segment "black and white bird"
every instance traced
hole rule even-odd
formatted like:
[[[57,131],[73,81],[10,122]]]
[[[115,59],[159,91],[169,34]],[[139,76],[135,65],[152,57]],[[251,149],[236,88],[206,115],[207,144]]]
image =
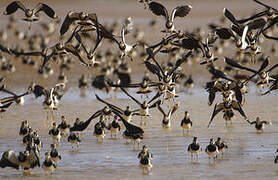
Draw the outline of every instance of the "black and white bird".
[[[54,143],[60,143],[61,135],[61,133],[59,129],[58,130],[58,126],[55,121],[54,123],[53,121],[52,127],[49,131],[49,135],[51,136]]]
[[[81,140],[79,136],[76,132],[71,131],[69,137],[68,138],[68,142],[70,142],[72,146],[72,150],[73,149],[75,144],[76,144],[76,148],[80,147],[79,146],[79,142],[80,144]]]
[[[170,128],[171,126],[171,117],[177,110],[179,106],[179,104],[175,104],[168,112],[167,115],[159,104],[158,106],[158,110],[163,114],[162,127],[165,128]]]
[[[228,150],[228,148],[227,144],[223,141],[222,140],[220,137],[218,137],[216,142],[215,143],[218,148],[218,151],[222,153],[223,156],[224,154],[224,152],[227,148]]]
[[[198,155],[199,153],[202,149],[198,142],[198,141],[197,137],[194,137],[193,140],[194,141],[190,144],[189,145],[187,150],[191,153],[191,160],[194,160],[194,153],[196,157],[196,160],[198,160]]]
[[[65,116],[61,116],[61,122],[58,126],[59,131],[60,129],[61,135],[62,137],[66,137],[69,132],[70,128],[70,123],[69,125],[66,121],[66,117]]]
[[[181,122],[181,126],[183,129],[183,136],[185,133],[185,131],[186,129],[188,134],[189,132],[189,131],[191,128],[193,124],[193,123],[190,118],[189,116],[189,112],[187,111],[185,111],[184,117]]]
[[[256,127],[257,132],[263,132],[264,126],[265,125],[270,125],[273,123],[266,121],[261,121],[260,117],[257,117],[255,121],[253,121],[250,123],[251,125],[255,124],[255,129]]]
[[[45,159],[42,165],[42,167],[46,172],[50,172],[51,174],[55,171],[57,167],[55,162],[53,161],[49,152],[46,152],[45,155]]]
[[[143,169],[143,173],[149,173],[152,167],[152,165],[151,161],[153,157],[152,153],[149,152],[147,147],[148,146],[144,145],[141,151],[138,155],[138,159],[140,159],[140,167],[144,168]]]
[[[171,33],[176,32],[174,25],[174,19],[177,17],[184,17],[188,15],[192,8],[192,6],[188,5],[176,6],[178,7],[174,8],[171,14],[170,16],[168,12],[168,11],[162,4],[153,1],[148,4],[149,8],[152,12],[154,15],[159,16],[164,16],[165,20],[166,24],[165,22],[166,29],[161,32]]]
[[[99,140],[100,137],[102,143],[104,141],[104,137],[106,136],[105,130],[106,126],[104,122],[104,117],[105,116],[101,115],[99,120],[100,121],[96,123],[94,127],[94,136],[96,136],[97,140],[97,142],[101,142]]]
[[[274,160],[274,163],[277,164],[278,164],[278,156],[277,154]],[[278,153],[278,149],[277,148],[276,153]]]
[[[120,118],[124,125],[126,129],[123,133],[123,138],[127,140],[131,140],[133,142],[134,146],[133,148],[135,149],[135,148],[136,142],[138,146],[137,146],[139,150],[141,140],[143,139],[144,130],[142,128],[132,124],[126,121],[118,112],[114,111],[113,110],[114,114],[115,114]]]
[[[111,138],[117,139],[118,133],[120,132],[121,128],[121,127],[118,120],[118,116],[115,115],[113,120],[112,123],[109,124],[107,129],[110,130],[111,136]]]
[[[209,145],[206,147],[205,152],[208,154],[209,160],[212,158],[215,160],[217,157],[217,156],[219,153],[217,145],[216,146],[215,142],[213,138],[211,138],[210,141]]]
[[[10,15],[14,13],[19,9],[20,9],[25,13],[24,15],[25,17],[21,19],[23,20],[32,23],[30,22],[38,21],[40,20],[39,13],[39,12],[43,11],[46,15],[53,19],[57,19],[58,17],[53,9],[47,5],[43,3],[39,3],[35,6],[36,7],[32,9],[28,9],[19,1],[15,1],[11,3],[6,7],[4,14],[5,15]]]
[[[57,163],[62,159],[61,156],[58,151],[56,147],[58,145],[55,144],[51,144],[51,149],[50,154],[51,160],[52,160],[56,163]]]

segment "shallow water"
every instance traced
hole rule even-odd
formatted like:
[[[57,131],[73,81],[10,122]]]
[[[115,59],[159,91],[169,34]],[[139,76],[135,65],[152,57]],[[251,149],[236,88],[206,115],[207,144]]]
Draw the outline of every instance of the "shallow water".
[[[273,164],[274,156],[274,152],[277,146],[277,115],[278,111],[276,105],[275,93],[269,96],[261,97],[251,94],[246,97],[247,102],[244,109],[250,120],[254,120],[257,115],[268,121],[272,121],[273,125],[266,127],[264,133],[257,134],[255,128],[250,126],[236,113],[231,127],[226,128],[221,112],[217,115],[210,128],[206,128],[210,116],[214,107],[207,107],[207,94],[198,92],[203,90],[197,89],[193,95],[182,94],[180,98],[176,100],[180,102],[180,107],[176,113],[172,118],[172,127],[168,130],[163,129],[161,125],[162,116],[156,109],[151,111],[151,116],[148,126],[144,128],[145,132],[142,144],[146,144],[154,155],[153,164],[153,168],[150,175],[143,175],[139,166],[137,157],[139,150],[133,150],[133,144],[126,145],[122,137],[117,140],[112,140],[108,131],[104,143],[98,143],[93,135],[93,123],[82,135],[82,141],[79,150],[72,150],[71,146],[64,138],[58,148],[62,155],[62,159],[58,165],[58,170],[48,178],[58,179],[77,178],[81,175],[87,179],[94,179],[98,178],[107,179],[140,179],[144,178],[157,179],[181,179],[193,177],[203,179],[224,179],[223,175],[229,179],[238,178],[245,178],[250,179],[254,177],[266,179],[277,177],[277,166]],[[24,149],[20,139],[17,134],[21,120],[28,120],[33,128],[38,129],[44,146],[40,156],[43,158],[44,152],[48,150],[52,142],[51,138],[47,135],[47,128],[43,128],[43,122],[45,115],[40,104],[40,100],[31,101],[32,97],[28,97],[24,106],[15,106],[8,112],[3,115],[0,132],[0,151],[2,152],[10,148],[19,151]],[[91,95],[87,98],[79,97],[77,92],[73,93],[69,92],[65,96],[57,113],[55,113],[55,121],[60,121],[60,116],[65,115],[68,121],[73,123],[76,117],[80,117],[81,120],[85,120],[98,109],[104,107]],[[229,148],[223,157],[218,158],[215,163],[209,163],[208,158],[203,150],[200,154],[198,162],[191,162],[189,153],[187,153],[187,146],[192,140],[192,136],[197,136],[204,150],[210,138],[222,137],[228,144]],[[190,111],[190,116],[193,121],[193,127],[191,133],[183,137],[181,127],[179,126],[185,110]],[[21,172],[9,169],[0,169],[0,177],[7,179],[22,178]],[[110,98],[106,100],[122,107],[129,101],[123,95],[119,95],[125,99],[114,100]],[[35,168],[34,173],[30,178],[46,178],[43,170]],[[134,118],[132,123],[139,124],[141,118]],[[260,106],[255,104],[260,101]],[[50,126],[50,121],[46,123]],[[166,108],[165,103],[162,107]],[[67,98],[71,96],[75,98]],[[133,103],[132,107],[136,107]]]

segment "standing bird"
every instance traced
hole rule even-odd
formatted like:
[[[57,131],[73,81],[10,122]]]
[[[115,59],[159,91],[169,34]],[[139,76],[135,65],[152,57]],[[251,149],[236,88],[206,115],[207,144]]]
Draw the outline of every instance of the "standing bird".
[[[49,152],[46,152],[45,155],[45,161],[43,163],[42,168],[46,171],[51,173],[52,175],[53,171],[57,170],[56,169],[56,165],[54,161],[53,161]]]
[[[190,118],[189,117],[189,112],[187,111],[185,111],[185,114],[183,120],[181,122],[181,126],[183,129],[183,136],[185,134],[184,130],[187,130],[187,133],[189,133],[189,131],[191,128],[193,124]]]
[[[140,159],[140,165],[143,169],[143,173],[149,173],[152,167],[151,158],[152,160],[153,156],[152,153],[149,152],[147,147],[148,146],[144,145],[141,152],[138,155],[138,159]]]
[[[256,120],[257,121],[253,121],[249,124],[253,125],[251,124],[255,124],[255,129],[256,127],[257,132],[263,132],[264,126],[264,124],[269,125],[267,124],[271,125],[271,122],[265,121],[261,121],[259,117],[257,117]]]
[[[62,122],[58,125],[58,129],[59,129],[61,133],[61,137],[62,135],[63,137],[67,135],[69,132],[70,126],[68,123],[67,125],[66,118],[65,116],[61,116],[61,118]]]
[[[103,139],[102,140],[101,142],[105,141],[104,140],[105,134],[106,136],[104,128],[106,127],[105,123],[104,122],[104,116],[102,115],[101,114],[99,122],[96,123],[94,127],[94,133],[93,133],[96,137],[97,138],[97,142],[99,142],[99,138]]]
[[[70,142],[72,146],[72,148],[74,148],[74,144],[76,144],[78,149],[79,145],[79,142],[80,144],[81,140],[78,134],[72,131],[71,130],[69,137],[68,138],[68,142]]]
[[[53,121],[52,127],[53,128],[49,130],[49,136],[50,134],[52,138],[54,143],[60,143],[61,134],[59,129],[58,128],[57,124],[54,122]]]
[[[118,123],[118,118],[115,114],[114,119],[110,125],[108,126],[108,130],[110,130],[111,134],[111,138],[113,138],[113,135],[116,140],[117,136],[117,135],[121,128],[119,122]]]
[[[38,21],[39,21],[39,12],[42,11],[48,16],[53,19],[57,19],[58,18],[55,12],[52,8],[47,5],[43,3],[39,3],[34,7],[36,8],[30,9],[26,9],[26,7],[19,1],[15,1],[11,3],[6,7],[6,12],[5,10],[4,15],[10,15],[14,13],[19,9],[20,9],[25,12],[25,16],[22,20],[29,22],[30,22],[29,30],[31,27],[31,22]]]
[[[278,164],[278,155],[276,155],[274,162],[276,164]],[[277,148],[276,152],[277,154],[278,150]],[[1,161],[2,161],[2,160],[1,159]]]
[[[211,157],[215,160],[217,157],[217,156],[219,153],[217,145],[215,143],[214,139],[212,138],[211,137],[209,145],[206,147],[205,152],[208,154],[209,158],[210,161]]]
[[[166,29],[161,32],[171,33],[176,32],[175,28],[174,27],[174,19],[177,17],[183,17],[187,16],[187,14],[191,11],[192,7],[189,5],[178,6],[175,8],[173,10],[170,17],[169,18],[169,14],[166,8],[161,4],[157,2],[150,2],[148,5],[150,10],[151,10],[154,15],[160,16],[164,16],[166,21],[166,25],[165,23]]]
[[[170,128],[171,126],[171,120],[170,122],[171,118],[171,115],[175,113],[179,106],[179,104],[175,104],[168,112],[167,115],[159,104],[158,107],[159,111],[163,114],[162,127],[165,128]]]
[[[56,144],[51,144],[51,150],[50,154],[51,160],[52,160],[56,163],[58,163],[58,161],[60,161],[62,159],[61,156],[56,148]]]
[[[194,160],[194,153],[196,156],[196,160],[198,160],[198,154],[202,149],[199,144],[196,136],[195,138],[194,136],[193,141],[190,145],[189,143],[188,149],[189,150],[187,151],[191,153],[191,160]]]
[[[215,143],[218,148],[218,152],[219,150],[222,154],[223,157],[224,153],[224,152],[227,148],[228,150],[228,147],[224,141],[222,141],[220,137],[218,137],[216,143]]]

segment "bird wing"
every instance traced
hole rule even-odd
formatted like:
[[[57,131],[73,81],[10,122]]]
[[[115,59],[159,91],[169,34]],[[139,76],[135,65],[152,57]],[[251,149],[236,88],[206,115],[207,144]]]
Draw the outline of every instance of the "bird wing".
[[[216,104],[214,108],[213,113],[209,122],[208,127],[209,127],[213,120],[216,115],[224,109],[224,104],[222,103],[218,103],[220,104]]]
[[[239,27],[240,26],[237,21],[233,14],[226,8],[224,8],[223,11],[224,16],[228,19],[235,25]]]
[[[242,108],[239,102],[235,101],[233,101],[232,104],[232,108],[237,111],[245,118],[247,118],[243,110],[242,109]]]
[[[79,14],[74,12],[70,11],[65,18],[65,19],[62,24],[60,31],[60,35],[62,36],[63,35],[67,32],[69,27],[74,21],[79,19]]]
[[[249,17],[244,19],[238,20],[236,21],[241,24],[242,24],[257,18],[259,18],[265,15],[267,11],[267,10],[260,12]]]
[[[226,40],[232,38],[230,37],[234,37],[234,34],[232,30],[228,28],[217,28],[214,30],[216,34],[217,34],[220,39],[222,39]]]
[[[278,12],[278,10],[272,7],[271,7],[268,5],[257,0],[255,0],[253,1],[263,6],[268,9],[272,9],[277,12]]]
[[[249,68],[242,66],[233,60],[229,58],[225,57],[225,62],[229,65],[233,67],[249,71],[254,73],[258,72],[257,71],[250,68]]]
[[[153,64],[148,61],[144,61],[144,63],[147,69],[152,73],[156,75],[157,75],[158,79],[159,79],[163,78],[161,76],[159,67],[157,65]]]
[[[42,11],[48,16],[51,18],[56,19],[57,17],[56,13],[55,12],[52,8],[47,5],[43,3],[38,3],[38,4],[34,9],[34,13],[36,14],[40,12],[41,11]]]
[[[5,10],[4,15],[9,15],[17,11],[18,8],[24,11],[25,13],[26,9],[25,6],[19,1],[15,1],[11,3],[6,7],[6,12]]]
[[[0,105],[0,109],[6,109],[10,107],[14,100],[13,96],[12,98],[9,98],[7,102],[6,100],[8,99],[5,98],[1,99],[0,102],[1,104],[6,103],[8,103],[1,106]]]
[[[276,68],[278,67],[278,64],[276,64],[274,65],[265,72],[270,72]]]
[[[175,72],[177,68],[181,66],[181,64],[185,62],[188,58],[189,57],[191,56],[192,52],[193,51],[189,51],[187,54],[180,59],[178,60],[177,61],[174,68],[170,71],[172,72],[169,72],[170,77],[174,72]]]
[[[72,54],[78,58],[78,59],[83,65],[88,66],[88,65],[83,59],[77,51],[75,47],[71,44],[66,44],[65,47],[66,51],[70,52]]]
[[[66,86],[65,83],[59,83],[54,86],[53,94],[57,96],[59,100],[60,99],[61,99],[64,94],[65,94],[65,90]]]
[[[122,91],[134,101],[140,106],[142,105],[139,101],[132,96],[123,88],[121,88]]]
[[[255,19],[255,20],[248,23],[247,25],[249,28],[249,30],[254,30],[263,28],[267,22],[266,21],[264,18],[258,18],[260,19]]]
[[[179,17],[184,17],[191,11],[192,7],[189,5],[185,5],[181,6],[177,6],[176,8],[174,8],[171,14],[171,19],[173,23],[174,19],[174,18]]]
[[[166,8],[161,4],[157,2],[151,2],[147,5],[149,5],[149,9],[153,12],[152,13],[158,16],[164,16],[167,21],[169,18],[168,12]]]
[[[135,134],[140,133],[144,133],[143,129],[126,121],[118,112],[114,111],[113,111],[122,121],[126,129],[129,133]]]
[[[158,110],[162,113],[165,118],[166,114],[160,105],[156,106],[158,107]],[[169,110],[169,112],[170,112],[170,111]]]
[[[114,105],[107,102],[102,99],[96,94],[95,95],[96,97],[98,101],[99,101],[105,104],[115,111],[116,111],[121,114],[124,114],[124,111],[120,108]]]
[[[176,112],[179,107],[179,106],[178,102],[177,105],[176,103],[168,113],[167,115],[170,116]]]
[[[52,53],[48,55],[47,55],[44,57],[42,65],[40,66],[40,70],[42,70],[44,68],[48,61],[50,61],[53,56],[54,56],[55,52],[56,51],[52,51]]]
[[[17,169],[19,169],[19,162],[17,156],[15,152],[11,150],[9,150],[5,152],[2,155],[2,157],[0,161],[0,166],[1,168],[10,167]]]
[[[258,71],[257,71],[251,76],[247,78],[244,82],[245,83],[252,79],[254,77],[258,74],[262,72],[268,65],[270,60],[269,61],[269,57],[267,57],[261,65]]]

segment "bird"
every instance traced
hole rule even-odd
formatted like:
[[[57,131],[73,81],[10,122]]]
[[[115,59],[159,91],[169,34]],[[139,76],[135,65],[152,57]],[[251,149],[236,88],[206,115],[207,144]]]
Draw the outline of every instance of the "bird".
[[[215,143],[214,139],[212,138],[211,137],[209,145],[206,147],[205,152],[208,154],[209,158],[210,161],[211,157],[215,160],[217,157],[217,156],[219,153],[217,145]]]
[[[250,124],[252,125],[255,124],[255,129],[256,127],[257,132],[263,132],[264,127],[265,123],[266,125],[270,125],[273,123],[266,121],[261,121],[260,117],[256,117],[256,120],[251,122]]]
[[[42,167],[46,172],[50,172],[52,175],[53,171],[55,171],[57,167],[54,161],[53,161],[49,152],[46,152],[45,155],[45,159],[42,165]]]
[[[153,154],[149,152],[147,146],[145,145],[144,144],[141,151],[138,155],[138,159],[140,159],[140,167],[144,168],[143,169],[143,173],[149,173],[149,172],[151,169],[153,165],[152,166],[151,159],[153,158]]]
[[[188,150],[187,148],[188,152],[192,153],[191,154],[191,160],[194,160],[194,153],[196,157],[196,160],[198,160],[198,155],[199,153],[202,149],[198,142],[198,138],[197,137],[193,137],[193,141],[192,143],[188,145]]]
[[[117,139],[118,132],[120,132],[121,128],[120,124],[119,123],[118,118],[115,114],[114,116],[114,118],[112,122],[112,123],[109,124],[107,128],[109,131],[110,129],[111,134],[111,138]]]
[[[61,116],[61,122],[58,126],[59,131],[60,130],[62,138],[63,137],[67,136],[68,132],[69,134],[70,124],[69,125],[66,121],[66,117],[65,116]]]
[[[141,116],[141,125],[143,125],[143,120],[142,117],[148,117],[150,116],[149,111],[149,109],[151,109],[155,107],[156,107],[157,103],[158,104],[162,102],[159,100],[150,105],[151,102],[157,98],[159,97],[156,95],[155,94],[154,98],[147,102],[148,101],[144,101],[143,103],[140,102],[132,96],[123,88],[121,88],[122,91],[135,102],[136,102],[138,106],[139,104],[140,109],[136,110],[133,111],[135,112],[139,111],[138,112],[137,114]],[[146,122],[144,122],[144,123],[146,126]]]
[[[222,153],[223,156],[224,154],[224,152],[227,148],[228,150],[228,147],[224,141],[221,141],[223,140],[219,137],[218,137],[216,142],[215,143],[218,148],[218,151]]]
[[[105,135],[106,137],[105,130],[106,126],[104,122],[104,117],[105,116],[101,115],[99,120],[100,121],[96,123],[94,127],[94,136],[96,136],[97,140],[98,143],[99,141],[100,143],[99,138],[101,138],[101,142],[103,142],[104,140]]]
[[[43,3],[39,3],[35,6],[36,7],[32,9],[28,9],[19,1],[13,1],[13,2],[9,4],[6,8],[4,15],[10,15],[14,13],[19,9],[20,9],[25,13],[24,17],[25,16],[22,20],[26,21],[32,23],[30,22],[38,21],[40,20],[39,16],[39,12],[42,11],[49,17],[53,19],[57,19],[58,17],[53,9],[47,5]],[[31,27],[31,24],[30,25]]]
[[[79,142],[80,144],[81,140],[79,136],[76,132],[72,131],[71,131],[69,136],[68,137],[68,142],[70,142],[72,146],[72,150],[74,148],[74,144],[76,144],[76,148],[80,147],[79,146]]]
[[[133,114],[134,116],[136,111],[137,110],[131,111],[130,106],[126,106],[126,109],[124,110],[120,108],[119,107],[114,105],[107,102],[102,99],[96,94],[95,97],[96,95],[97,100],[101,102],[106,104],[111,110],[112,108],[112,111],[115,111],[123,116],[123,117],[127,122],[131,122],[132,118]]]
[[[250,122],[242,109],[242,108],[239,102],[232,100],[233,101],[224,102],[215,104],[214,110],[208,125],[208,128],[212,122],[214,118],[219,112],[223,111],[224,113],[223,118],[225,119],[226,123],[226,128],[227,126],[227,121],[231,121],[231,118],[234,116],[233,109],[237,111],[244,117],[246,121],[250,124]]]
[[[11,167],[16,169],[19,170],[19,166],[20,167],[18,158],[16,154],[13,150],[7,150],[9,151],[5,151],[2,155],[0,162],[0,167],[2,168]]]
[[[181,125],[179,125],[183,128],[183,135],[186,133],[184,131],[187,130],[187,134],[191,128],[193,124],[193,123],[189,117],[189,112],[187,111],[185,111],[184,117],[181,122]]]
[[[94,29],[92,30],[96,30],[95,23],[97,23],[96,19],[97,17],[95,13],[87,13],[83,11],[81,12],[76,12],[70,11],[66,16],[63,22],[60,30],[60,34],[61,36],[65,34],[68,30],[71,24],[74,24],[72,23],[77,22],[77,24],[84,26],[88,26],[89,27]]]
[[[132,124],[126,121],[118,112],[114,111],[112,112],[119,117],[123,123],[126,129],[123,133],[123,137],[126,139],[130,139],[132,140],[134,145],[133,149],[135,149],[135,145],[137,142],[137,146],[139,150],[141,140],[143,139],[144,130],[142,128]]]
[[[168,128],[172,127],[171,126],[171,118],[172,114],[174,114],[177,110],[179,106],[179,104],[175,104],[168,112],[167,115],[159,104],[158,107],[157,105],[159,111],[163,114],[162,127],[167,129]]]
[[[28,135],[29,129],[30,128],[29,125],[28,121],[24,120],[26,121],[22,121],[19,133],[19,135],[23,138]]]
[[[53,121],[52,127],[49,131],[48,134],[51,135],[52,138],[54,143],[58,143],[59,145],[61,137],[61,133],[59,129],[58,130],[58,126],[55,121],[54,123]]]
[[[275,160],[274,158],[274,163],[277,164],[278,164],[278,155],[276,155]],[[278,152],[278,150],[277,148],[276,153]]]
[[[159,16],[164,16],[165,20],[165,25],[166,29],[161,32],[171,33],[176,31],[174,25],[174,19],[177,17],[184,17],[188,15],[192,8],[192,6],[188,5],[176,6],[178,7],[174,8],[171,14],[171,16],[169,16],[168,10],[161,4],[157,2],[151,1],[153,2],[148,3],[149,8],[154,15]]]
[[[61,156],[56,148],[57,145],[55,144],[51,144],[51,146],[50,157],[53,162],[57,163],[62,159]]]

